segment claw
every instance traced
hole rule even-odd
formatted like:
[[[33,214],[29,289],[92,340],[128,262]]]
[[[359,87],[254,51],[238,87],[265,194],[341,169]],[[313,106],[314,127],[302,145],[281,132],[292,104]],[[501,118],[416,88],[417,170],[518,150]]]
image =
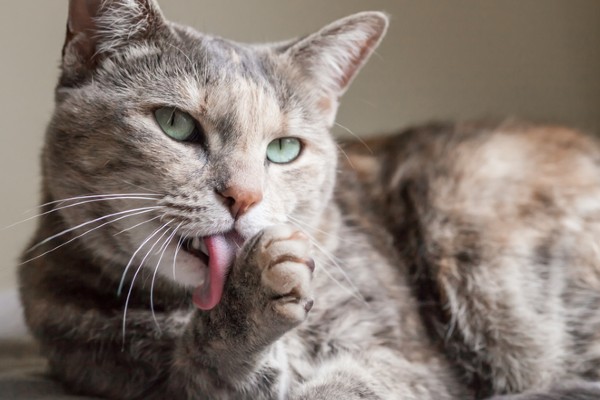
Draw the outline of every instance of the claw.
[[[305,260],[305,262],[306,266],[310,269],[311,273],[314,272],[315,268],[315,263],[313,258],[309,258]]]
[[[306,312],[309,312],[312,308],[314,304],[314,300],[310,299],[305,304],[304,308]]]

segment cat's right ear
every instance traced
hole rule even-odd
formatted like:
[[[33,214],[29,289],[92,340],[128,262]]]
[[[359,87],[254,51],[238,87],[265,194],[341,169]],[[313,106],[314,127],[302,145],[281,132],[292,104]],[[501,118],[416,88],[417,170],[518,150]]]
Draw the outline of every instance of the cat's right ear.
[[[321,107],[326,114],[330,123],[333,123],[339,97],[346,91],[351,82],[379,44],[387,29],[388,23],[388,18],[386,14],[379,12],[361,12],[334,22],[326,26],[318,32],[302,39],[284,49],[285,53],[302,72],[303,79],[311,82],[315,91],[320,97]]]
[[[101,59],[126,46],[141,40],[146,40],[166,25],[161,12],[154,0],[70,0],[66,36],[62,52],[64,68],[93,68]]]

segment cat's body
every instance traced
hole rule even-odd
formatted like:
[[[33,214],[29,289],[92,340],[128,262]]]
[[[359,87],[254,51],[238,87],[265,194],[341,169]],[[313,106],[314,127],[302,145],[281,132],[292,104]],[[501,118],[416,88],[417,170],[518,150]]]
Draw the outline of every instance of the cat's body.
[[[482,394],[492,391],[520,391],[528,387],[551,386],[559,382],[584,378],[593,381],[598,379],[598,355],[595,340],[599,327],[597,306],[600,296],[598,254],[598,232],[600,219],[598,162],[600,153],[597,140],[565,128],[508,122],[501,124],[468,124],[423,126],[371,144],[375,157],[363,149],[360,156],[351,156],[354,165],[364,165],[363,179],[373,182],[364,192],[374,194],[375,210],[384,210],[381,222],[392,234],[414,294],[418,298],[429,332],[436,332],[439,344],[455,365],[459,365],[463,375]]]
[[[338,165],[336,146],[328,134],[340,96],[385,32],[385,16],[367,12],[339,21],[304,39],[271,46],[245,46],[206,36],[166,22],[152,1],[80,2],[73,0],[55,112],[43,157],[45,211],[33,241],[20,274],[27,322],[49,359],[53,373],[75,392],[116,398],[381,399],[465,399],[531,391],[526,399],[596,398],[600,391],[594,384],[600,372],[598,341],[600,287],[596,233],[600,228],[600,148],[594,140],[565,129],[514,124],[429,126],[364,144],[349,144]],[[178,141],[166,135],[155,109],[178,107],[203,126],[193,140]],[[265,159],[266,146],[282,137],[300,138],[303,147],[293,160],[279,164]],[[187,237],[201,237],[207,248],[201,256],[191,241],[181,250]]]

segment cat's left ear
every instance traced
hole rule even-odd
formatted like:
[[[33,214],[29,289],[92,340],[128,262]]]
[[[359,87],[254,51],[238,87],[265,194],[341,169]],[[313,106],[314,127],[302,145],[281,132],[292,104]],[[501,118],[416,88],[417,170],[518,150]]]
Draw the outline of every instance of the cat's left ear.
[[[344,93],[358,72],[368,59],[379,44],[388,27],[388,18],[383,12],[361,12],[336,21],[326,26],[318,32],[300,40],[284,51],[291,58],[293,63],[299,66],[307,78],[320,90],[327,100],[337,103],[338,98]]]

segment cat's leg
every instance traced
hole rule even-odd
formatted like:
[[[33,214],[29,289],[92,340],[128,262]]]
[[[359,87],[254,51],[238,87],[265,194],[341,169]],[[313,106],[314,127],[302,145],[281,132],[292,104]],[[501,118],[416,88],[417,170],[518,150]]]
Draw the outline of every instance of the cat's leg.
[[[287,362],[283,352],[275,342],[285,333],[304,321],[313,304],[310,294],[310,286],[314,264],[309,256],[310,244],[304,235],[288,226],[277,226],[266,229],[246,244],[232,269],[220,304],[212,310],[196,312],[178,348],[171,383],[173,393],[187,393],[187,398],[227,399],[231,398],[266,399],[285,398],[287,389]]]

